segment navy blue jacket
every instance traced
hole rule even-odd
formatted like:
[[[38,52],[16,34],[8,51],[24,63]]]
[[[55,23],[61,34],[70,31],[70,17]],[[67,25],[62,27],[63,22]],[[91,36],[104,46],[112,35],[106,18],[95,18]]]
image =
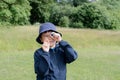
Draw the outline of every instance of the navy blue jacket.
[[[59,42],[60,43],[55,45],[57,46],[53,49],[50,49],[49,52],[46,52],[42,50],[42,48],[39,49],[35,51],[34,56],[34,65],[35,73],[37,74],[36,79],[37,80],[66,80],[66,63],[70,63],[76,59],[77,59],[77,54],[74,50],[67,42],[62,40],[63,41]]]

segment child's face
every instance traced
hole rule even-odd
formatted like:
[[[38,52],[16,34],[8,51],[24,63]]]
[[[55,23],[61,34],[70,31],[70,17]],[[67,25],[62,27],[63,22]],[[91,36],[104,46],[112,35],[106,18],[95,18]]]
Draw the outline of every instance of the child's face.
[[[52,37],[51,35],[52,31],[47,31],[43,33],[42,32],[41,38],[40,38],[43,43],[46,41],[48,41],[50,43],[50,47],[51,47],[55,46],[56,42]]]

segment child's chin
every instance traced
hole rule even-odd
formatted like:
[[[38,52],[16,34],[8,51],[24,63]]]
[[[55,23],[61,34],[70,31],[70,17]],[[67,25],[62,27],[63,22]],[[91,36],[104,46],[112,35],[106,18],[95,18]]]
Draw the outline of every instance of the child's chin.
[[[56,43],[57,42],[50,42],[50,46],[54,46]]]

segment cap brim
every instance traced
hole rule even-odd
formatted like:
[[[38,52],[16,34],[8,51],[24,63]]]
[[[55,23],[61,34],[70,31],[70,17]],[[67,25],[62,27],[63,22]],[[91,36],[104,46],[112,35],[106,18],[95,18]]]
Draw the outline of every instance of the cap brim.
[[[40,34],[36,39],[36,40],[39,44],[43,44],[42,43],[40,39]]]

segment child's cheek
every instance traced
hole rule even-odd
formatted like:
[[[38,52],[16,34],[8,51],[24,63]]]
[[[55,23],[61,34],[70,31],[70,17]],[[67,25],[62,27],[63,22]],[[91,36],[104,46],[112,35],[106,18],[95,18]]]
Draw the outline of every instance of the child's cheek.
[[[48,42],[50,40],[46,37],[45,36],[42,40],[44,41],[42,42]]]
[[[42,41],[40,42],[44,42],[45,40],[45,38],[43,37],[39,39]]]

